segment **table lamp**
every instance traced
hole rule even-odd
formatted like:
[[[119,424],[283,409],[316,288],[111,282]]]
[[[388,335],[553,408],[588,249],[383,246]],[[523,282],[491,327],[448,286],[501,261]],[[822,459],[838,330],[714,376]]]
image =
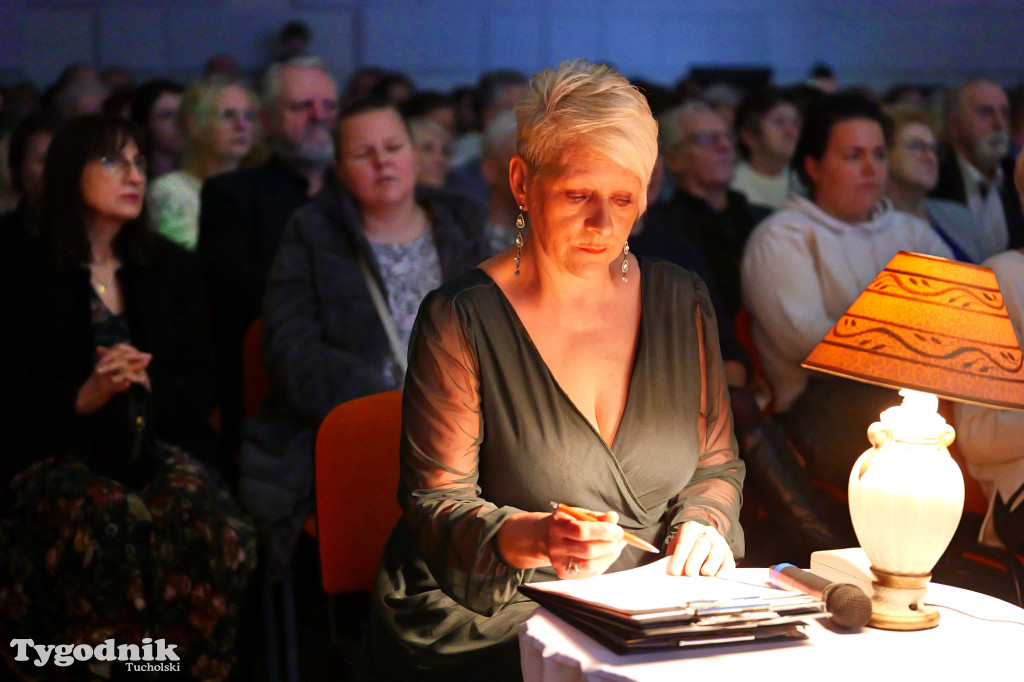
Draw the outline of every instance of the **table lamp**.
[[[895,630],[919,630],[937,626],[940,614],[923,602],[931,572],[955,533],[962,513],[964,496],[963,476],[946,448],[954,440],[954,431],[937,412],[938,397],[1002,408],[1024,409],[1024,370],[1022,353],[991,269],[914,253],[900,252],[894,257],[801,364],[805,367],[900,390],[904,404],[888,409],[867,431],[872,447],[855,462],[849,481],[849,503],[854,530],[874,573],[871,626]]]

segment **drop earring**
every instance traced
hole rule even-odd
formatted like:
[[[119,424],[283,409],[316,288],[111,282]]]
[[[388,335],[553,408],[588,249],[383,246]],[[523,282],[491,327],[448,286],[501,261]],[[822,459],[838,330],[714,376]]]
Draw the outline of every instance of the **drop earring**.
[[[624,243],[623,254],[623,258],[621,266],[621,270],[622,274],[621,281],[624,283],[628,281],[627,275],[628,267],[628,262],[627,257],[629,253],[629,249],[628,240]]]
[[[516,220],[516,227],[518,231],[515,241],[516,253],[514,260],[515,264],[515,270],[514,274],[517,278],[520,272],[521,254],[522,248],[524,241],[523,231],[525,226],[525,221],[523,213],[524,208],[521,204],[519,207],[520,212]]]

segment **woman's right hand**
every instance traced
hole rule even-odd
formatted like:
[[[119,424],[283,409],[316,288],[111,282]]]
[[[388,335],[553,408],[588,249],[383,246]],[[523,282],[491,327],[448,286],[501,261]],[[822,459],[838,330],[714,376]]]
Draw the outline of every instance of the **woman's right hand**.
[[[589,512],[601,520],[597,522],[578,520],[562,511],[557,511],[549,516],[547,526],[547,550],[551,565],[561,579],[574,579],[591,577],[603,574],[618,557],[626,544],[623,538],[624,530],[617,525],[618,515],[613,511],[603,513]]]
[[[80,414],[92,414],[102,408],[115,395],[128,389],[132,383],[138,383],[150,389],[149,381],[146,369],[152,358],[151,354],[142,352],[127,344],[117,344],[112,347],[97,346],[97,362],[92,373],[79,390],[75,405],[75,411]]]

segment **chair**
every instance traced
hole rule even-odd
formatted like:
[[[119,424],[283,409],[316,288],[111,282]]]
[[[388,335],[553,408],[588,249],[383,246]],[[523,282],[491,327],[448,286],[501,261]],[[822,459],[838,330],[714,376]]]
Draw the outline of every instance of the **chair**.
[[[258,318],[248,328],[243,339],[242,355],[244,412],[246,417],[253,415],[258,411],[263,401],[269,393],[271,388],[271,382],[262,358],[262,348],[264,325],[262,318]]]
[[[398,453],[401,425],[401,389],[351,400],[334,408],[321,425],[316,442],[316,498],[322,578],[325,591],[329,594],[374,590],[377,567],[386,541],[401,513],[396,497],[399,475]]]

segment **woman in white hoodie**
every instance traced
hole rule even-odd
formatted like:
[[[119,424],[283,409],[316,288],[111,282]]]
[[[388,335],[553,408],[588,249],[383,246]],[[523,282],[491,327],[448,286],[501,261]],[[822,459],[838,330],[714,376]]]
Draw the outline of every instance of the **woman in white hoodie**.
[[[923,220],[894,209],[884,194],[888,172],[886,138],[889,122],[877,104],[857,94],[826,95],[808,110],[794,158],[795,168],[810,196],[796,196],[757,226],[746,244],[742,266],[743,301],[753,317],[753,333],[765,373],[775,392],[775,409],[798,450],[806,457],[812,474],[844,489],[854,460],[869,445],[864,432],[884,409],[900,402],[895,391],[806,371],[799,365],[885,265],[900,249],[950,258],[950,249]]]

